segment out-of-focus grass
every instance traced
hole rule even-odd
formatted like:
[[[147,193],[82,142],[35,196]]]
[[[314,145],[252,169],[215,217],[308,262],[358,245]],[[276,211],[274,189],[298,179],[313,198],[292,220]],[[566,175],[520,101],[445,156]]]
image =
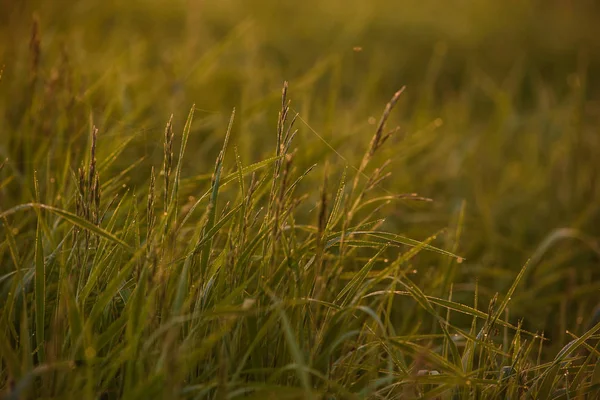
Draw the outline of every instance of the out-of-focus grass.
[[[600,10],[594,2],[539,1],[483,2],[308,1],[298,2],[224,0],[217,2],[154,1],[2,2],[0,6],[0,161],[0,213],[5,212],[0,248],[2,297],[2,384],[36,395],[59,396],[69,392],[115,396],[235,397],[245,393],[282,395],[286,385],[292,397],[324,394],[389,397],[448,394],[504,396],[510,391],[561,396],[582,393],[600,382],[593,362],[597,349],[565,365],[563,347],[594,325],[593,309],[600,301],[600,251],[599,100],[600,38],[596,23]],[[290,119],[299,112],[291,152],[297,148],[291,165],[276,147],[277,114],[281,109],[281,83],[289,80]],[[407,85],[389,119],[388,128],[401,127],[373,156],[365,170],[358,171],[385,102],[403,85]],[[420,240],[466,259],[461,263],[434,250],[411,254],[408,247],[384,247],[393,237],[375,230]],[[175,136],[171,178],[164,168],[164,126],[172,113]],[[526,260],[530,259],[507,307],[487,309],[496,292],[506,294]],[[387,159],[392,173],[362,197],[359,190]],[[90,151],[94,125],[98,129],[96,151],[100,201],[97,205]],[[523,319],[522,329],[547,337],[538,360],[538,338],[524,343],[514,328]],[[233,107],[237,112],[224,158],[215,165]],[[177,157],[190,105],[194,106],[184,158]],[[399,200],[382,197],[414,192],[434,202]],[[14,207],[31,202],[54,207],[13,213]],[[284,191],[314,163],[318,166],[299,181],[294,191]],[[416,378],[420,369],[442,372],[441,377]],[[513,327],[483,323],[496,314]],[[379,218],[386,222],[362,228],[357,223]],[[369,232],[336,242],[351,230]],[[251,191],[251,171],[262,185]],[[164,198],[165,181],[177,189]],[[458,335],[458,349],[445,334]],[[135,251],[118,250],[119,240]],[[154,186],[153,205],[145,205]],[[386,267],[400,256],[397,268]],[[475,337],[488,329],[490,338]],[[349,215],[353,203],[362,207]],[[321,219],[333,211],[329,224]]]

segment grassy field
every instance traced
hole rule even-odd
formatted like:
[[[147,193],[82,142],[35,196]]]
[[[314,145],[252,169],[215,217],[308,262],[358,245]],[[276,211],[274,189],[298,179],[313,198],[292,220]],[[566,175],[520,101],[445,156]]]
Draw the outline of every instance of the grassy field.
[[[232,0],[26,1],[0,0],[0,395],[7,399],[412,399],[571,399],[600,397],[600,51],[599,6],[592,1],[321,1]]]

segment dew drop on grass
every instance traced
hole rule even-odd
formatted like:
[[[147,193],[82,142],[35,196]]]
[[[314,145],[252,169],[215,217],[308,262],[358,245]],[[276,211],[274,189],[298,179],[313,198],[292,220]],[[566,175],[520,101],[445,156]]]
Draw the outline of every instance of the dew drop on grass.
[[[256,300],[251,298],[247,298],[243,300],[242,308],[243,310],[247,310],[249,309],[255,304]]]

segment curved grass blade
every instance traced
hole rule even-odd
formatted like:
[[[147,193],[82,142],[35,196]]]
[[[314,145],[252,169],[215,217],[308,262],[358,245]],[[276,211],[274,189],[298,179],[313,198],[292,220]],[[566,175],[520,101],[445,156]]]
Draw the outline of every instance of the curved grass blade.
[[[74,225],[86,230],[121,246],[130,252],[134,252],[134,249],[125,242],[109,232],[72,213],[49,205],[38,203],[27,203],[19,205],[0,213],[0,218],[3,218],[21,211],[31,209],[42,209],[58,216]]]

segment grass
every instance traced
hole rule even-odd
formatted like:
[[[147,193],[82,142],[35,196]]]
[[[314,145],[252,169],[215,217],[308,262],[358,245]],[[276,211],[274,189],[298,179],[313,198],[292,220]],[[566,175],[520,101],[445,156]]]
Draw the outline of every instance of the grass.
[[[433,398],[594,398],[600,394],[598,280],[600,200],[597,159],[600,154],[596,72],[600,66],[595,5],[465,3],[462,9],[424,1],[419,6],[382,0],[345,4],[311,1],[302,6],[266,0],[254,4],[233,0],[203,4],[157,1],[123,3],[83,1],[63,8],[41,2],[0,4],[0,67],[0,384],[4,398],[130,398],[292,398]]]

